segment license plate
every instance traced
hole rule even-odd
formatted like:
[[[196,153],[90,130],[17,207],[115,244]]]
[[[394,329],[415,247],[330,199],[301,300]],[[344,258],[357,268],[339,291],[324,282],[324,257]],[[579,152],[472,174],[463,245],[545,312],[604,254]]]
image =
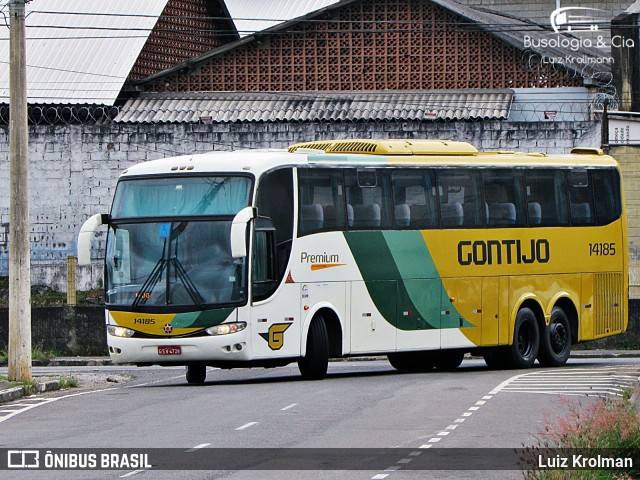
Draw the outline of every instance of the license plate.
[[[181,350],[181,346],[158,346],[158,354],[161,355],[179,355],[182,353]]]

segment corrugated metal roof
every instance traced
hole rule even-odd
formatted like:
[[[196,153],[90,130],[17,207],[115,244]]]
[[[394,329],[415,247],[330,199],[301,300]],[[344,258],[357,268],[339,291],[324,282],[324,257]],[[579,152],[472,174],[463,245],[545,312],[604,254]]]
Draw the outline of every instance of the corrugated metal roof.
[[[289,0],[285,1],[279,0],[225,0],[225,4],[234,22],[240,37],[250,35],[256,32],[261,31],[279,24],[329,6],[339,2],[341,0]]]
[[[316,121],[449,120],[507,119],[513,97],[513,89],[498,90],[465,90],[334,92],[209,92],[187,93],[149,93],[128,101],[114,121],[130,123],[213,123],[246,122]]]
[[[142,1],[120,0],[34,0],[27,4],[26,32],[27,36],[26,51],[27,65],[28,103],[63,104],[113,104],[150,33],[168,0],[148,0]],[[0,23],[0,103],[8,103],[9,89],[9,30],[4,23]],[[3,11],[8,13],[9,6],[5,6]]]

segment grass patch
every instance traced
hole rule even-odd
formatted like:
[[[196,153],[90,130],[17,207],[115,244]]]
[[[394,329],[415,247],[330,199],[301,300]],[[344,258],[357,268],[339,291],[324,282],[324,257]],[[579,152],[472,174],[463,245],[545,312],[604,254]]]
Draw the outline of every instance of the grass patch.
[[[76,378],[72,376],[68,377],[60,377],[59,381],[60,385],[60,389],[63,389],[76,388],[79,386],[79,382],[77,378]]]
[[[39,345],[32,348],[32,360],[41,363],[46,364],[53,358],[61,355],[55,350],[49,350]]]
[[[616,458],[627,457],[632,458],[634,466],[631,471],[606,469],[564,470],[535,470],[526,472],[524,476],[525,480],[598,479],[623,479],[640,478],[640,415],[637,404],[634,400],[640,393],[640,388],[636,386],[636,390],[627,389],[616,399],[602,398],[585,405],[575,401],[564,400],[566,412],[564,416],[545,420],[545,428],[540,432],[538,444],[532,449],[527,449],[527,458],[529,465],[538,465],[539,449],[576,449],[578,454],[585,453],[585,457],[591,455],[587,452],[604,451],[617,451]]]

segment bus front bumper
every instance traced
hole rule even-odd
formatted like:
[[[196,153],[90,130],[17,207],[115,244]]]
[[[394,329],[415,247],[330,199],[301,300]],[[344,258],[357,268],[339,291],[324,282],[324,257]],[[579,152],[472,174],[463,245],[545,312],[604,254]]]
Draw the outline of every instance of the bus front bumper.
[[[251,357],[245,332],[238,332],[229,335],[173,338],[125,338],[107,335],[107,340],[110,356],[114,363],[167,364],[185,364],[193,362],[248,361]]]

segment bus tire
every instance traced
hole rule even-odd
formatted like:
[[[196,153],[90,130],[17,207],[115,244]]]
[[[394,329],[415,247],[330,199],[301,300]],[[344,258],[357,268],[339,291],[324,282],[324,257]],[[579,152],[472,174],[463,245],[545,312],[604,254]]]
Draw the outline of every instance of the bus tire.
[[[387,356],[389,362],[394,369],[401,371],[407,370],[411,370],[413,364],[407,356],[406,354],[402,353],[389,353]]]
[[[464,357],[464,352],[458,351],[441,351],[435,360],[435,367],[437,370],[448,371],[452,371],[458,368],[462,362]]]
[[[519,311],[516,318],[513,341],[512,345],[506,350],[505,359],[506,366],[512,368],[530,368],[534,363],[538,354],[540,342],[540,338],[539,329],[536,317],[533,311],[527,307],[523,307]]]
[[[329,347],[329,341],[326,326],[323,318],[320,314],[312,319],[307,338],[306,357],[301,357],[298,361],[298,367],[303,378],[307,380],[320,380],[324,378],[328,369]]]
[[[428,371],[434,368],[435,364],[435,358],[432,352],[397,352],[395,353],[391,353],[387,355],[389,361],[393,368],[400,371]]]
[[[542,333],[540,343],[540,350],[538,354],[538,360],[540,364],[546,367],[555,367],[565,365],[569,357],[571,349],[571,332],[569,320],[564,310],[560,307],[554,307],[552,311],[549,325],[545,327]]]
[[[505,347],[492,347],[482,355],[486,364],[489,369],[500,369],[505,368],[505,356],[507,353]]]
[[[186,379],[189,384],[203,384],[206,379],[206,365],[200,364],[192,364],[186,366]]]

